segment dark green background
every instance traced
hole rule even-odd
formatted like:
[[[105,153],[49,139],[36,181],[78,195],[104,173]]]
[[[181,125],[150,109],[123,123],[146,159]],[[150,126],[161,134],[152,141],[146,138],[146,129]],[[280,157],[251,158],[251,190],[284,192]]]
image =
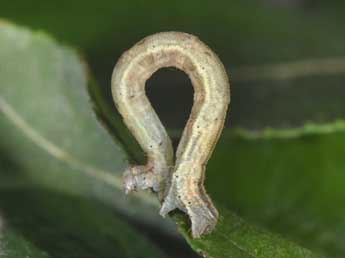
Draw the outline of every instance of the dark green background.
[[[78,48],[90,66],[92,73],[103,87],[107,95],[110,96],[110,78],[113,67],[121,53],[143,37],[156,32],[172,30],[183,31],[197,35],[211,47],[220,57],[229,71],[232,89],[231,118],[227,122],[227,126],[258,128],[265,126],[284,127],[302,125],[305,120],[323,122],[345,115],[345,111],[340,107],[345,93],[342,84],[344,75],[332,76],[320,75],[284,80],[257,80],[248,82],[236,76],[238,69],[245,65],[258,65],[284,63],[303,60],[333,58],[345,55],[344,13],[345,3],[340,0],[327,1],[297,0],[283,0],[199,1],[195,0],[185,1],[136,0],[110,1],[43,1],[39,0],[27,1],[15,0],[1,5],[0,17],[41,30],[49,32],[61,42],[69,44]],[[182,128],[188,116],[192,101],[192,90],[188,78],[181,72],[163,70],[157,73],[148,83],[148,92],[161,118],[168,128]]]

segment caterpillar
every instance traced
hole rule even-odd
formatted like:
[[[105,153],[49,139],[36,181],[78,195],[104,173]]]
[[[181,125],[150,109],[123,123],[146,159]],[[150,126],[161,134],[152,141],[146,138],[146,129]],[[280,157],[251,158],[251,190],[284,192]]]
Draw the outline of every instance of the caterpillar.
[[[141,189],[151,189],[157,193],[162,205],[160,211],[161,216],[165,216],[174,209],[178,209],[188,214],[192,225],[192,237],[198,238],[214,229],[218,219],[218,212],[205,190],[204,183],[206,166],[223,128],[227,110],[230,102],[230,89],[229,80],[222,62],[212,50],[195,36],[181,32],[162,32],[144,38],[127,51],[123,53],[115,66],[112,76],[112,95],[116,106],[126,125],[134,136],[147,156],[147,165],[133,165],[124,172],[124,187],[127,193]],[[145,83],[159,68],[174,67],[183,71],[190,77],[194,90],[194,101],[190,116],[177,148],[175,160],[171,141],[166,131],[145,93]]]

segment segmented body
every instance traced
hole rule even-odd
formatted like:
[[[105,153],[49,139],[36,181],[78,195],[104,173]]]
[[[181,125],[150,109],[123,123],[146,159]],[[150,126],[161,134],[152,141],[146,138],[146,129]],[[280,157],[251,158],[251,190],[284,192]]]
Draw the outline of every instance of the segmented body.
[[[227,110],[230,100],[230,89],[227,75],[221,62],[211,49],[196,37],[189,34],[178,32],[162,32],[145,38],[123,54],[115,67],[112,78],[112,92],[115,103],[123,118],[125,123],[147,155],[148,161],[145,166],[133,166],[126,171],[124,177],[126,192],[134,190],[150,188],[157,192],[162,203],[161,213],[164,217],[168,212],[177,208],[187,213],[191,219],[193,237],[199,237],[203,234],[211,231],[216,225],[218,213],[205,191],[204,180],[206,165],[211,155],[222,130]],[[170,138],[151,105],[145,93],[145,83],[150,76],[159,69],[164,67],[175,67],[187,73],[194,88],[194,102],[190,116],[177,149],[175,164],[173,158],[173,150]]]

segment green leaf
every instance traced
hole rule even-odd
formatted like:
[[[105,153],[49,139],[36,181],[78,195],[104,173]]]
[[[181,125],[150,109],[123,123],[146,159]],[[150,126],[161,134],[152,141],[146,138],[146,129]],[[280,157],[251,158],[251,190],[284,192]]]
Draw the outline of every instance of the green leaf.
[[[123,170],[128,166],[128,157],[120,143],[110,136],[98,122],[93,110],[91,101],[87,91],[88,79],[85,68],[76,54],[72,49],[60,46],[49,37],[41,33],[33,34],[27,30],[3,23],[0,28],[0,53],[1,59],[0,70],[1,86],[0,90],[1,134],[6,135],[1,142],[1,152],[5,154],[7,159],[12,161],[21,167],[25,167],[25,173],[18,175],[18,179],[26,178],[34,183],[65,192],[90,196],[95,196],[115,207],[129,214],[141,213],[142,217],[152,222],[163,221],[156,213],[158,203],[152,196],[142,195],[126,198],[122,191],[121,175]],[[152,209],[143,209],[143,203],[152,207],[157,207]]]
[[[221,214],[220,222],[213,233],[200,240],[191,239],[188,224],[178,216],[181,230],[193,248],[207,257],[321,257],[316,254],[337,258],[344,257],[345,253],[345,192],[344,188],[345,176],[345,163],[343,153],[345,142],[345,124],[340,122],[331,126],[326,127],[320,126],[308,127],[303,130],[267,131],[254,135],[249,135],[244,132],[226,132],[217,147],[207,168],[207,188]],[[248,221],[272,232],[278,233],[285,238],[313,251],[313,253],[263,230],[253,228],[231,213],[230,210],[235,211]]]
[[[130,226],[117,214],[115,210],[93,199],[44,189],[19,188],[13,187],[0,190],[0,257],[12,258],[33,257],[37,258],[54,257],[78,258],[105,257],[166,257],[158,249],[137,231]],[[9,165],[1,162],[1,171],[14,172],[18,171],[9,170]]]
[[[345,135],[345,122],[340,122],[332,124],[309,127],[298,130],[274,131],[265,131],[258,135],[248,135],[244,138],[243,133],[226,133],[222,138],[209,164],[207,172],[207,188],[211,195],[217,202],[220,209],[229,209],[235,211],[249,221],[260,225],[265,228],[282,235],[311,250],[329,257],[345,257],[345,191],[344,187],[345,179],[345,162],[344,157]],[[211,235],[210,239],[220,242]]]
[[[30,256],[28,257],[42,258],[46,258],[50,257],[46,253],[35,246],[22,235],[11,228],[2,226],[0,229],[0,257],[12,258],[21,257],[25,257]]]
[[[121,220],[113,210],[92,200],[45,190],[2,190],[0,203],[1,217],[9,227],[1,230],[1,252],[0,257],[12,258],[17,257],[72,257],[100,257],[166,257],[137,231]]]
[[[291,257],[320,258],[321,256],[314,254],[310,251],[295,244],[279,236],[250,225],[237,216],[232,213],[227,209],[222,207],[219,204],[221,216],[215,230],[212,234],[205,236],[201,239],[192,239],[190,236],[189,225],[185,218],[179,217],[176,218],[179,224],[180,229],[183,234],[192,247],[199,253],[205,257],[210,257],[263,258],[289,258]]]
[[[157,206],[152,197],[144,196],[125,198],[121,188],[121,172],[128,164],[127,155],[119,143],[113,140],[98,123],[87,92],[87,75],[81,61],[72,49],[60,46],[49,37],[41,33],[34,33],[10,24],[0,23],[0,30],[0,112],[0,132],[1,136],[0,153],[0,257],[108,257],[116,255],[118,257],[165,257],[162,253],[140,233],[129,226],[118,213],[132,215],[140,212],[140,219],[152,224],[163,220],[156,214]]]

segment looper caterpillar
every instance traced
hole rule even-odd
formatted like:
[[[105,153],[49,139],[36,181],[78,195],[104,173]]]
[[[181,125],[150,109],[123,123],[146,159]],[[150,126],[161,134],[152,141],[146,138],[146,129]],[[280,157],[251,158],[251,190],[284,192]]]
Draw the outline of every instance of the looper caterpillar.
[[[115,104],[126,124],[148,157],[146,166],[132,166],[124,172],[124,186],[127,193],[137,189],[145,189],[150,188],[157,193],[162,204],[160,212],[162,216],[177,208],[187,213],[191,219],[193,237],[199,237],[203,234],[211,231],[217,223],[218,213],[211,200],[206,193],[203,183],[206,166],[222,130],[228,106],[230,102],[230,89],[227,75],[221,62],[213,51],[196,37],[189,34],[178,32],[165,32],[152,35],[143,39],[122,55],[114,69],[112,77],[112,93]],[[194,102],[190,117],[185,128],[177,149],[175,165],[173,159],[173,150],[170,138],[151,105],[145,93],[145,83],[150,76],[159,69],[164,67],[175,67],[187,73],[191,80],[194,90]]]

